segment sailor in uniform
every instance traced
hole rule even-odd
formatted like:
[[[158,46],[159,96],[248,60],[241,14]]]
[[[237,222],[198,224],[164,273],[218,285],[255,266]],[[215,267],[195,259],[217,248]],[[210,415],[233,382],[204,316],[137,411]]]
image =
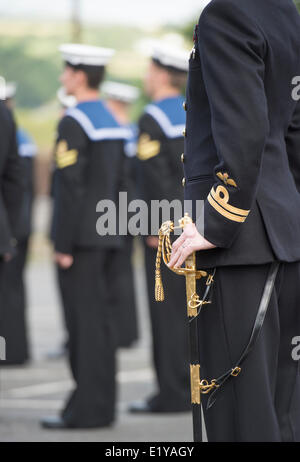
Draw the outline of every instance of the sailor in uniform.
[[[200,353],[200,370],[205,392],[202,399],[208,440],[212,442],[300,442],[300,388],[299,357],[295,350],[300,330],[300,213],[300,161],[300,114],[298,98],[293,97],[295,76],[299,76],[300,18],[293,1],[229,0],[212,0],[203,11],[194,32],[194,46],[190,56],[186,106],[187,116],[184,162],[184,182],[185,198],[194,202],[203,201],[202,212],[193,216],[195,224],[187,225],[184,232],[174,243],[170,267],[180,267],[191,253],[197,251],[197,268],[215,272],[210,304],[204,305],[198,318]],[[201,300],[205,290],[205,277],[199,281],[199,296]],[[198,394],[200,382],[193,388]]]
[[[123,348],[132,346],[134,342],[138,340],[138,328],[134,285],[133,262],[132,263],[134,238],[129,234],[123,237],[124,241],[123,248],[116,255],[116,259],[114,267],[114,275],[118,289],[114,294],[119,300],[113,305],[116,307],[115,314],[115,321],[118,332],[118,345]],[[138,88],[130,85],[114,81],[105,81],[101,87],[101,91],[108,107],[118,122],[130,130],[131,136],[125,141],[125,150],[127,167],[128,197],[128,204],[136,198],[136,153],[138,132],[136,124],[130,122],[130,109],[139,96],[140,92]]]
[[[37,152],[37,148],[34,142],[27,132],[18,126],[17,131],[17,140],[19,159],[24,188],[21,207],[21,210],[16,237],[17,241],[16,250],[16,256],[9,262],[5,266],[3,277],[2,294],[1,296],[4,301],[2,315],[1,319],[2,333],[6,340],[7,347],[5,365],[11,365],[24,364],[29,358],[28,335],[26,321],[26,292],[24,284],[24,271],[27,257],[29,240],[31,232],[31,226],[32,210],[34,191],[34,159]],[[6,85],[6,97],[5,104],[12,112],[14,108],[14,99],[17,89],[16,84],[9,81]]]
[[[76,96],[77,105],[73,108],[68,109],[59,124],[56,151],[57,185],[55,189],[54,210],[54,221],[55,225],[53,235],[56,262],[59,268],[69,340],[69,352],[70,364],[75,383],[75,388],[59,417],[50,417],[43,419],[42,423],[45,428],[80,428],[103,427],[111,425],[115,418],[116,385],[115,380],[115,356],[116,344],[114,324],[111,314],[113,309],[109,296],[111,286],[114,282],[111,267],[114,253],[118,251],[122,242],[118,235],[105,235],[102,229],[98,230],[97,221],[101,216],[97,206],[99,201],[104,200],[117,204],[118,192],[122,190],[124,155],[124,140],[128,135],[128,130],[119,124],[99,97],[99,86],[104,76],[105,66],[113,55],[113,50],[77,44],[66,44],[59,47],[66,65],[61,77],[61,81],[67,93]]]
[[[52,349],[47,353],[46,357],[51,360],[59,359],[63,357],[67,354],[68,348],[68,336],[66,327],[63,298],[62,289],[60,278],[61,273],[56,265],[56,272],[57,280],[60,296],[61,305],[62,309],[62,320],[64,327],[64,338],[60,345]],[[66,111],[70,108],[75,107],[77,103],[76,98],[72,95],[68,95],[62,85],[57,91],[56,95],[59,103],[59,111],[60,119],[64,116]],[[51,166],[50,177],[51,175],[50,197],[53,202],[55,195],[55,190],[58,185],[57,178],[58,174],[58,170],[56,169],[55,152],[54,148],[53,155],[53,160]],[[52,220],[49,239],[50,237],[50,241],[54,234],[55,224],[54,220]]]
[[[23,192],[23,185],[20,164],[20,160],[18,153],[15,123],[12,114],[5,105],[4,101],[0,101],[0,187],[1,191],[0,198],[0,336],[5,339],[2,324],[2,314],[4,314],[4,306],[5,302],[2,298],[2,294],[3,278],[6,264],[15,256],[16,236],[20,217]],[[5,358],[2,350],[0,365],[5,365]],[[10,347],[6,342],[6,348]]]
[[[139,195],[145,200],[150,210],[151,201],[156,200],[160,201],[166,199],[170,202],[174,200],[183,200],[183,192],[180,183],[182,176],[181,156],[184,142],[183,135],[185,124],[185,116],[182,93],[185,85],[188,60],[188,53],[180,48],[175,48],[161,42],[154,47],[145,80],[145,91],[152,101],[145,109],[139,121],[139,137],[137,155],[139,162],[140,185],[143,185]],[[164,276],[168,293],[165,300],[161,305],[154,300],[154,277],[156,254],[158,242],[157,235],[148,235],[144,240],[146,273],[152,332],[153,360],[157,381],[157,390],[152,396],[141,402],[133,402],[128,410],[133,413],[148,412],[177,412],[190,410],[189,387],[188,348],[187,326],[186,322],[184,282],[168,271],[164,271]]]

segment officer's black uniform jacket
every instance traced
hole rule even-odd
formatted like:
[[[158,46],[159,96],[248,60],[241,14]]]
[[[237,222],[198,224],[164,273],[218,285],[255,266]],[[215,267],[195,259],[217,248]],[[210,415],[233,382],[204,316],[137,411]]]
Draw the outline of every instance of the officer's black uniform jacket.
[[[219,247],[217,249],[199,252],[199,264],[205,266],[266,263],[275,259],[290,262],[300,260],[300,119],[296,101],[292,97],[292,79],[300,74],[300,19],[292,0],[212,0],[204,10],[200,18],[195,39],[195,51],[191,54],[187,98],[187,125],[184,169],[186,182],[185,198],[195,200],[204,199],[204,237]]]
[[[14,239],[17,233],[17,229],[20,211],[21,202],[23,190],[23,185],[20,171],[20,167],[17,147],[16,130],[15,124],[12,115],[3,102],[0,102],[0,259],[3,254],[12,252],[14,245]]]
[[[75,248],[93,249],[97,248],[118,247],[121,243],[119,236],[101,236],[97,233],[96,226],[97,220],[101,214],[96,211],[97,203],[102,200],[109,200],[118,206],[118,193],[123,190],[124,155],[124,139],[127,135],[127,130],[119,125],[103,103],[99,100],[79,104],[74,108],[68,110],[59,125],[56,152],[56,164],[54,196],[54,211],[52,233],[56,251],[71,254]]]
[[[182,174],[182,166],[180,159],[184,146],[183,131],[185,127],[185,113],[183,109],[183,100],[182,96],[170,97],[146,106],[145,110],[139,121],[139,137],[137,151],[137,157],[139,160],[139,169],[138,188],[141,196],[148,204],[150,216],[150,208],[151,200],[155,200],[160,201],[165,199],[169,201],[178,200],[183,201],[183,192],[181,184]]]

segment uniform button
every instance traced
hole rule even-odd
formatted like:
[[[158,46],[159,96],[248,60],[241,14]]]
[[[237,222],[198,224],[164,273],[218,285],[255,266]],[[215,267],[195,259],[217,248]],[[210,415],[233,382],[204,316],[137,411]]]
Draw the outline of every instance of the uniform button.
[[[183,152],[181,155],[181,161],[183,164],[185,160],[185,156]]]
[[[187,110],[187,105],[186,100],[183,104],[183,108],[186,112]]]
[[[186,181],[186,180],[184,177],[182,180],[182,186],[185,187]]]
[[[186,127],[183,131],[183,136],[186,137],[187,136],[187,132]]]

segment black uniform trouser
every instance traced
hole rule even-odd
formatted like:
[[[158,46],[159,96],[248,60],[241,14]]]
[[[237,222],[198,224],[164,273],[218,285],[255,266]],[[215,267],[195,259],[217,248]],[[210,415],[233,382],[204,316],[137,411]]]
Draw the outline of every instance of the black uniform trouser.
[[[3,280],[3,274],[4,262],[2,256],[0,256],[0,320],[1,318],[3,307],[3,303],[1,295],[1,291]],[[1,332],[0,334],[1,336]]]
[[[154,296],[154,285],[156,250],[145,245],[145,261],[152,332],[153,359],[159,390],[157,395],[150,399],[150,404],[155,408],[165,411],[178,411],[190,408],[189,362],[187,314],[185,288],[185,278],[178,276],[162,265],[162,276],[165,292],[165,302],[156,302]]]
[[[208,395],[202,396],[208,440],[215,442],[257,442],[300,441],[300,386],[299,361],[292,359],[292,339],[300,335],[300,262],[294,263],[281,263],[276,279],[267,314],[259,337],[254,348],[243,364],[241,373],[236,377],[231,377],[220,391],[214,406],[206,410]],[[235,365],[248,341],[254,324],[270,264],[255,266],[217,267],[212,296],[212,304],[204,306],[199,318],[200,369],[202,378],[211,380],[218,377]],[[203,292],[205,283],[200,281],[199,293]]]
[[[67,270],[59,270],[63,301],[69,338],[69,354],[71,370],[75,381],[76,387],[72,393],[62,413],[62,417],[70,426],[79,427],[87,427],[107,425],[113,422],[115,414],[116,387],[115,382],[115,333],[112,316],[112,308],[109,298],[109,288],[111,281],[110,266],[113,259],[114,250],[77,250],[73,253],[74,262],[71,268]]]
[[[13,364],[23,364],[28,358],[28,342],[26,320],[26,296],[24,284],[24,269],[26,261],[28,246],[28,238],[18,243],[16,256],[10,261],[4,264],[2,269],[1,298],[3,304],[0,316],[0,335],[6,339],[6,360],[2,365]]]
[[[133,241],[133,236],[126,236],[124,239],[124,245],[119,251],[115,253],[115,257],[113,265],[113,274],[116,290],[113,291],[112,296],[114,300],[115,312],[115,320],[117,331],[117,343],[119,347],[129,347],[138,339],[138,331],[136,307],[132,261]]]
[[[138,325],[136,305],[134,285],[134,281],[132,261],[133,243],[133,236],[127,236],[122,248],[112,254],[112,261],[110,262],[109,269],[111,273],[111,281],[113,281],[111,288],[110,299],[114,309],[114,322],[115,326],[117,347],[122,347],[126,348],[131,346],[138,338]],[[57,274],[58,283],[63,307],[63,286],[61,282],[61,275],[64,273],[58,269]],[[65,310],[63,310],[63,320],[65,326]],[[66,337],[65,345],[68,349],[68,340]]]

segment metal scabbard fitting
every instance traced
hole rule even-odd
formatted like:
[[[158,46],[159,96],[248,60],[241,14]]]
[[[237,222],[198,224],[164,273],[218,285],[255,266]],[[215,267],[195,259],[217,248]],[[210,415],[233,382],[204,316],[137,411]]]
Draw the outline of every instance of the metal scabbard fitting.
[[[215,379],[210,383],[206,380],[200,380],[200,367],[199,363],[194,365],[190,365],[191,388],[191,400],[192,404],[201,404],[201,394],[207,394],[214,389],[218,388],[220,384],[217,384]]]

